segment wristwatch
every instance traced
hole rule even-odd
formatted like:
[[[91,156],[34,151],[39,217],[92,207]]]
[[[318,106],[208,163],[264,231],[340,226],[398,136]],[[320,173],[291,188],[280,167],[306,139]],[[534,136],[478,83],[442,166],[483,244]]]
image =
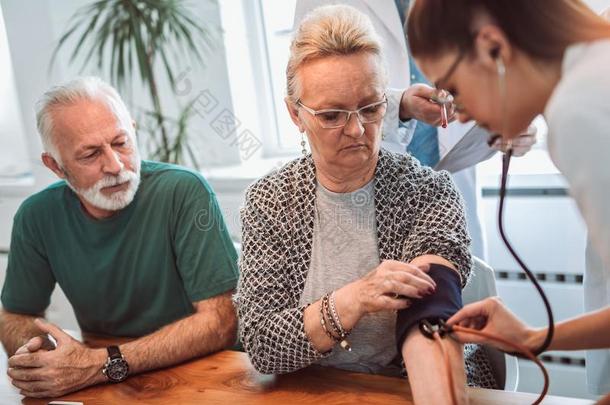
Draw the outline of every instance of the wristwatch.
[[[118,346],[107,346],[108,358],[101,372],[108,378],[110,382],[116,383],[124,381],[127,377],[129,372],[129,366],[127,362],[124,358],[119,349]]]

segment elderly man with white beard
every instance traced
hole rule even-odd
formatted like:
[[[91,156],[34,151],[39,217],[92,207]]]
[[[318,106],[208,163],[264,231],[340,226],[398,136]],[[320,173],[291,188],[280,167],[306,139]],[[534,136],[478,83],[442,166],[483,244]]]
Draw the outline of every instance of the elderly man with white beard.
[[[123,381],[128,375],[171,365],[216,351],[235,343],[237,322],[231,296],[237,282],[237,257],[212,190],[200,174],[174,165],[140,160],[135,137],[135,126],[125,105],[116,91],[97,77],[77,79],[49,90],[38,103],[37,121],[44,148],[42,162],[62,180],[27,199],[15,215],[6,277],[1,297],[3,309],[0,315],[0,338],[9,356],[8,375],[24,396],[55,397],[98,383]],[[61,286],[72,306],[83,333],[134,338],[127,343],[100,349],[88,348],[43,318],[56,282]]]

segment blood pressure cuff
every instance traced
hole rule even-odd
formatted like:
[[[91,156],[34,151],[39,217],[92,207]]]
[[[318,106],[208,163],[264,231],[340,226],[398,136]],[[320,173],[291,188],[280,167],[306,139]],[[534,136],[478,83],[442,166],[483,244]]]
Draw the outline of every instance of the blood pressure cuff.
[[[446,266],[438,264],[431,264],[427,274],[435,281],[436,285],[435,291],[432,295],[419,299],[411,299],[411,306],[398,312],[396,327],[396,340],[398,347],[398,353],[402,353],[402,346],[407,335],[412,327],[417,327],[420,321],[426,319],[441,319],[446,320],[462,308],[461,284],[459,276],[456,271]]]

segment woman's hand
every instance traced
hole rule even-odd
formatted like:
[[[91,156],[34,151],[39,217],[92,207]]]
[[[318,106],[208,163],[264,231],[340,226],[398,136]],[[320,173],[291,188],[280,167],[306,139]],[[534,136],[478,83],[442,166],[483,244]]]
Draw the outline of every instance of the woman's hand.
[[[523,344],[531,350],[536,349],[540,344],[541,331],[537,331],[529,327],[518,319],[502,302],[499,297],[492,297],[467,305],[451,317],[447,322],[450,325],[458,325],[469,328],[475,329],[498,336],[515,343]],[[490,340],[480,336],[463,332],[453,332],[452,336],[456,337],[461,343],[479,343],[491,345],[505,351],[514,351],[514,348],[502,344],[494,340]]]
[[[398,310],[406,308],[410,305],[409,298],[421,298],[434,292],[436,285],[432,278],[425,273],[430,269],[428,264],[417,266],[396,261],[390,260],[383,262],[361,279],[352,282],[335,291],[334,298],[339,319],[341,324],[345,330],[352,330],[362,317],[369,313],[385,310]],[[336,342],[329,338],[323,330],[320,321],[320,312],[321,300],[319,300],[305,308],[304,314],[305,332],[314,347],[321,352],[325,352],[331,349]]]
[[[429,269],[429,265],[419,267],[398,261],[389,260],[383,262],[376,268],[362,278],[346,286],[351,293],[351,301],[359,310],[360,315],[385,310],[398,310],[406,308],[411,304],[408,298],[422,298],[433,293],[437,285],[426,273]]]

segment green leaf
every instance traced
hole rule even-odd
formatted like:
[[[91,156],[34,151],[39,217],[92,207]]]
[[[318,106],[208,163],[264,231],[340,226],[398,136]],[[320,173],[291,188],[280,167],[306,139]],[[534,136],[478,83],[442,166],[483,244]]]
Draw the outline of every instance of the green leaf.
[[[69,21],[67,30],[62,34],[52,54],[50,68],[55,64],[60,50],[67,46],[69,39],[76,39],[70,54],[69,63],[74,63],[77,57],[83,61],[81,71],[90,65],[108,73],[112,83],[120,90],[130,87],[136,75],[148,91],[153,110],[144,113],[141,131],[146,132],[153,155],[163,159],[171,159],[179,163],[185,158],[185,152],[189,155],[193,165],[197,162],[188,143],[188,123],[192,113],[192,103],[181,109],[176,119],[164,115],[158,90],[158,79],[167,80],[175,90],[175,64],[179,61],[194,59],[204,63],[204,57],[214,46],[212,34],[214,27],[203,27],[194,19],[184,0],[96,0],[76,11]],[[158,63],[163,71],[154,71]]]

